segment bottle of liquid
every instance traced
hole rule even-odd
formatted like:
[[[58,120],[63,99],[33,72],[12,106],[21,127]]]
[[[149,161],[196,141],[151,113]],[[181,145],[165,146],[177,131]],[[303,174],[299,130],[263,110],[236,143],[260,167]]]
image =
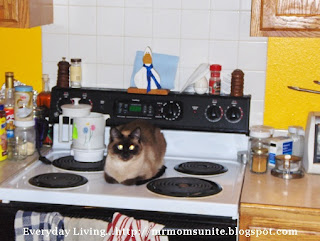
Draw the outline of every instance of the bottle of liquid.
[[[51,93],[49,85],[49,78],[48,74],[43,74],[42,77],[42,82],[43,86],[42,91],[38,94],[37,99],[37,106],[42,107],[46,107],[49,111],[50,107],[51,97]]]
[[[4,106],[4,110],[6,114],[6,124],[7,138],[9,139],[14,137],[14,73],[12,72],[6,72],[5,75],[5,95]]]
[[[81,88],[82,74],[81,63],[81,59],[71,59],[70,74],[71,87],[74,88]]]
[[[211,65],[210,66],[211,76],[209,80],[209,94],[216,95],[220,95],[221,82],[220,73],[222,68],[221,65],[215,64]]]

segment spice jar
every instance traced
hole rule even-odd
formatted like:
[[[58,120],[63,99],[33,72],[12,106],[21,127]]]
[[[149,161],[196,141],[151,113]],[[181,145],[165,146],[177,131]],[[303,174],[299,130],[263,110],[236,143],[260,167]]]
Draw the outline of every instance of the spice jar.
[[[266,128],[263,128],[263,126],[255,126],[250,129],[250,137],[249,144],[250,150],[249,148],[250,160],[251,163],[250,168],[251,172],[256,173],[265,173],[267,172],[268,160],[268,138],[272,136],[271,135],[270,129]]]
[[[220,73],[222,68],[221,65],[215,64],[211,65],[210,66],[211,76],[209,80],[209,94],[216,95],[220,95],[221,81]]]
[[[71,87],[74,88],[81,88],[82,74],[81,63],[81,59],[71,59],[70,74]]]
[[[35,140],[36,136],[35,129],[35,121],[33,120],[31,121],[15,121],[15,127],[16,125],[15,132],[15,137],[16,139],[20,139],[23,142],[24,146],[24,147],[27,151],[27,155],[32,155],[35,151]]]

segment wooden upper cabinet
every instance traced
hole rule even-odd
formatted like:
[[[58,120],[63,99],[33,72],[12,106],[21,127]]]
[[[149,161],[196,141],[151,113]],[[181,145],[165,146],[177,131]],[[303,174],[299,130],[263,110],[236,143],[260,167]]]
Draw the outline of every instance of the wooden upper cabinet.
[[[0,27],[24,28],[28,28],[48,24],[53,23],[53,0],[0,0]]]
[[[251,19],[251,36],[281,37],[320,37],[320,0],[252,0]]]

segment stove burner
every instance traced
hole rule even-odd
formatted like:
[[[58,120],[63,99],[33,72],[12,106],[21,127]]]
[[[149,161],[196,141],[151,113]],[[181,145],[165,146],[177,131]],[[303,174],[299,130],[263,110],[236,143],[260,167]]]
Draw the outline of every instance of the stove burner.
[[[147,187],[149,190],[158,194],[175,197],[203,197],[213,195],[218,193],[222,191],[221,186],[214,182],[207,180],[198,178],[190,177],[175,177],[171,178],[167,178],[157,179],[152,181],[147,184]]]
[[[85,184],[89,181],[84,177],[79,175],[67,173],[48,173],[44,174],[41,174],[29,179],[29,183],[32,185],[39,187],[50,188],[64,188],[77,187]]]
[[[104,169],[105,159],[98,162],[80,162],[75,160],[73,156],[66,156],[64,157],[59,158],[55,160],[54,160],[52,164],[56,167],[66,170],[75,171],[86,172],[90,172],[103,171]]]
[[[211,162],[185,162],[175,166],[174,169],[179,172],[187,174],[196,175],[215,175],[224,173],[228,171],[229,170],[225,167],[219,164]]]

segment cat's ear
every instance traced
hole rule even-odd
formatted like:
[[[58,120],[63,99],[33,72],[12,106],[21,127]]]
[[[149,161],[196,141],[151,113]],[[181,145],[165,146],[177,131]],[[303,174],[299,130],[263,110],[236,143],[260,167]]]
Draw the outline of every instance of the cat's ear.
[[[130,137],[138,140],[139,141],[140,141],[141,135],[141,131],[140,127],[137,127],[137,128],[133,130],[130,134]]]
[[[112,139],[117,138],[121,138],[123,135],[122,134],[117,128],[113,127],[110,129],[110,134]]]

